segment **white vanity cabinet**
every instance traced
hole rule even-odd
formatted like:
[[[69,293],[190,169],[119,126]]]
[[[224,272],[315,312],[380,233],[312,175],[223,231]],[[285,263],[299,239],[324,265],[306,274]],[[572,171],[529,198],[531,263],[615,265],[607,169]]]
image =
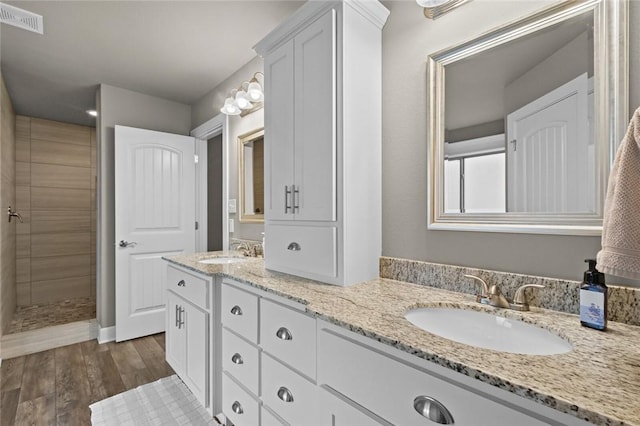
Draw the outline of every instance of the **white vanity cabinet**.
[[[236,425],[346,426],[455,424],[460,426],[509,425],[530,426],[553,425],[585,426],[586,422],[475,379],[309,315],[301,304],[229,279],[222,279],[223,343],[221,350],[223,373],[223,413]]]
[[[165,340],[166,338],[166,359],[169,364],[211,415],[220,408],[219,382],[216,372],[220,370],[216,366],[216,350],[219,346],[219,321],[216,316],[215,301],[219,299],[219,291],[212,277],[204,276],[174,265],[167,265],[167,318]]]
[[[405,353],[322,321],[318,321],[318,384],[330,390],[343,404],[334,403],[323,407],[323,418],[362,414],[363,418],[377,419],[378,424],[424,425],[447,424],[477,426],[508,425],[531,426],[554,425],[588,425],[584,421],[517,396],[506,391]],[[352,408],[344,414],[345,406]]]
[[[338,1],[307,2],[291,17],[256,45],[255,50],[264,57],[265,71],[265,236],[266,240],[265,263],[267,268],[338,285],[348,285],[378,277],[378,260],[381,253],[381,30],[390,12],[377,1],[342,0]]]
[[[222,285],[222,323],[223,413],[236,425],[320,425],[317,415],[318,403],[318,389],[315,382],[316,370],[316,321],[302,310],[301,305],[225,278]],[[259,412],[260,422],[255,420]]]

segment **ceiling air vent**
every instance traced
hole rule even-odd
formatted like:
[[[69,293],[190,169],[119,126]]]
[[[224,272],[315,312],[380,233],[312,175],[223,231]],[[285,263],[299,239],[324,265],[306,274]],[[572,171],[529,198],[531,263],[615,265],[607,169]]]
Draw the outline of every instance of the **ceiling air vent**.
[[[9,5],[0,2],[0,23],[9,24],[23,29],[41,34],[43,34],[43,17],[28,11]]]

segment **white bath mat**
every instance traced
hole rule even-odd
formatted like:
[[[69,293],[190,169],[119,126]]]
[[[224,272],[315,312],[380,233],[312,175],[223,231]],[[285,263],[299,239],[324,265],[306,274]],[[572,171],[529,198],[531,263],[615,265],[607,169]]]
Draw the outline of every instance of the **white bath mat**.
[[[196,399],[186,386],[175,374],[100,401],[90,405],[92,425],[97,426],[107,425],[120,426],[195,425],[220,425],[218,421],[211,418],[205,409]]]

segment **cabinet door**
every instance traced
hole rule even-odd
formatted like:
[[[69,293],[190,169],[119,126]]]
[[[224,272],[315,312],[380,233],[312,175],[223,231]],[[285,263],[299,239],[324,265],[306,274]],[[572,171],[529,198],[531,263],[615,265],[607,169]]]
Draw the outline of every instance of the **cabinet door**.
[[[166,339],[166,361],[181,378],[184,374],[184,366],[186,355],[186,333],[183,325],[180,325],[180,310],[182,303],[180,298],[170,291],[167,294],[167,319],[165,339]]]
[[[184,327],[186,347],[185,372],[183,379],[198,400],[206,407],[208,407],[208,358],[208,345],[209,339],[208,328],[208,314],[200,309],[192,305],[188,302],[184,301],[182,304],[184,309],[183,314]]]
[[[295,177],[294,208],[296,220],[336,221],[336,136],[336,57],[335,10],[330,10],[298,34],[294,39],[295,43],[295,142],[294,151]]]
[[[291,40],[267,56],[264,61],[265,77],[265,137],[265,219],[272,220],[284,220],[293,218],[292,189],[294,182],[293,155],[294,145],[294,83],[293,66],[294,56],[293,47],[295,43]]]

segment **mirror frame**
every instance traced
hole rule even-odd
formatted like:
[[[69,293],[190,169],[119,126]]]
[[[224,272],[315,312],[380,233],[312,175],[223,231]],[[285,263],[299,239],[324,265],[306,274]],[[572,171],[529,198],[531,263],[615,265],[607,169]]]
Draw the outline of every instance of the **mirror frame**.
[[[507,24],[480,36],[429,56],[427,62],[427,82],[429,90],[427,110],[428,138],[428,229],[443,230],[572,235],[601,235],[602,229],[603,207],[609,173],[618,146],[625,133],[629,118],[628,83],[628,0],[587,0],[579,1],[569,0],[560,4]],[[452,63],[590,11],[594,13],[594,136],[596,143],[597,209],[596,213],[555,213],[551,214],[505,213],[445,213],[443,186],[445,118],[445,66]]]
[[[247,143],[252,142],[260,138],[264,138],[264,126],[241,135],[238,138],[238,164],[239,206],[238,204],[239,212],[239,222],[244,223],[264,223],[264,212],[261,214],[248,215],[244,213],[245,201],[245,186],[244,177],[245,173],[244,160],[244,145]]]

